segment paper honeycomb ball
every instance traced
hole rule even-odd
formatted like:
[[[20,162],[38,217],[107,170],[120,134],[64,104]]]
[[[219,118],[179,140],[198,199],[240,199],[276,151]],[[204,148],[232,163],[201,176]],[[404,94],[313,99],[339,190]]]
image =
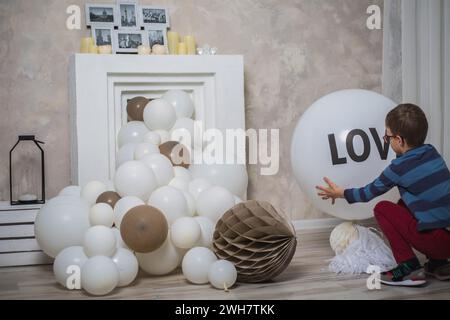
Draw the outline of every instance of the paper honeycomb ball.
[[[359,237],[358,231],[355,225],[351,222],[343,222],[334,228],[331,233],[330,238],[330,245],[333,250],[336,254],[341,254],[347,247],[350,244]]]
[[[238,204],[223,214],[215,226],[213,248],[218,258],[232,262],[236,267],[238,275],[238,281],[254,283],[267,281],[274,278],[283,272],[289,264],[295,252],[297,242],[294,228],[287,218],[276,210],[270,203],[263,201],[250,200]]]

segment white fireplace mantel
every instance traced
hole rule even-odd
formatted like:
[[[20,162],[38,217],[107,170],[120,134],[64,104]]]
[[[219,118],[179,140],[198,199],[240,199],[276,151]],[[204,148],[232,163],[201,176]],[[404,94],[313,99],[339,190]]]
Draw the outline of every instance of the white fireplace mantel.
[[[108,181],[114,177],[117,146],[117,134],[122,125],[127,122],[126,107],[126,100],[138,95],[156,99],[169,89],[182,89],[190,94],[195,104],[195,120],[201,121],[205,129],[214,128],[223,130],[229,128],[245,130],[243,57],[235,55],[197,56],[169,56],[109,55],[73,54],[70,63],[70,110],[71,132],[71,176],[73,184],[83,185],[92,180]]]

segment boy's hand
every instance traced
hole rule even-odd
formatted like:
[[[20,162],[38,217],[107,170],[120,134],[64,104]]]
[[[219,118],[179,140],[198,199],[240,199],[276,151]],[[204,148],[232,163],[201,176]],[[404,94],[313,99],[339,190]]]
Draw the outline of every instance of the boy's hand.
[[[327,200],[331,198],[332,200],[332,204],[334,205],[336,197],[337,198],[344,198],[344,189],[341,188],[334,183],[328,178],[324,176],[324,180],[326,184],[327,183],[328,187],[320,186],[316,186],[316,189],[320,190],[322,192],[318,192],[318,196],[321,196],[323,200]]]

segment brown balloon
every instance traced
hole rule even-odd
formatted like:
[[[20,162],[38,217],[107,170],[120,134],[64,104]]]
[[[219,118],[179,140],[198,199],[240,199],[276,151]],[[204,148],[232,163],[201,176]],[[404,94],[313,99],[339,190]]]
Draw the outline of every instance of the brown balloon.
[[[130,119],[136,121],[143,121],[143,115],[144,109],[146,106],[151,100],[144,97],[139,96],[129,100],[127,104],[127,112]]]
[[[187,148],[182,144],[178,142],[174,141],[167,141],[159,146],[160,153],[167,157],[171,162],[173,166],[181,166],[185,168],[189,167],[191,161],[190,158],[190,154]]]
[[[106,191],[99,195],[96,201],[96,203],[104,203],[109,204],[114,210],[115,205],[117,202],[117,201],[121,199],[120,195],[116,192],[112,191]]]
[[[168,233],[168,223],[163,213],[156,208],[148,205],[140,205],[129,210],[124,216],[121,222],[120,228],[120,232],[123,240],[129,248],[136,252],[147,253],[158,249],[166,240]]]

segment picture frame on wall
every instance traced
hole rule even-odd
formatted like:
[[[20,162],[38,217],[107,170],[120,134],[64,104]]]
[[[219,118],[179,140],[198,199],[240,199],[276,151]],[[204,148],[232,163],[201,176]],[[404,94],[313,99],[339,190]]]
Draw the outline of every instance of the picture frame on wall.
[[[167,38],[167,29],[163,28],[154,28],[145,31],[146,36],[148,41],[148,45],[149,45],[151,49],[155,44],[159,44],[162,45],[167,48],[168,47]]]
[[[98,25],[114,27],[117,23],[116,18],[116,4],[108,4],[104,3],[102,4],[85,4],[86,24],[88,26],[93,26]]]
[[[162,7],[143,5],[139,6],[139,13],[140,25],[147,29],[155,29],[170,28],[170,19],[169,12],[168,8]]]
[[[113,27],[103,26],[92,26],[91,29],[92,38],[94,39],[95,45],[99,46],[106,45],[113,45],[114,29]]]
[[[144,31],[138,30],[124,30],[118,29],[120,30],[114,30],[113,47],[113,53],[138,53],[137,49],[139,45],[148,45],[148,40],[147,36]]]
[[[136,30],[140,30],[141,26],[138,16],[138,7],[137,2],[124,0],[117,1],[117,17],[119,29]]]

